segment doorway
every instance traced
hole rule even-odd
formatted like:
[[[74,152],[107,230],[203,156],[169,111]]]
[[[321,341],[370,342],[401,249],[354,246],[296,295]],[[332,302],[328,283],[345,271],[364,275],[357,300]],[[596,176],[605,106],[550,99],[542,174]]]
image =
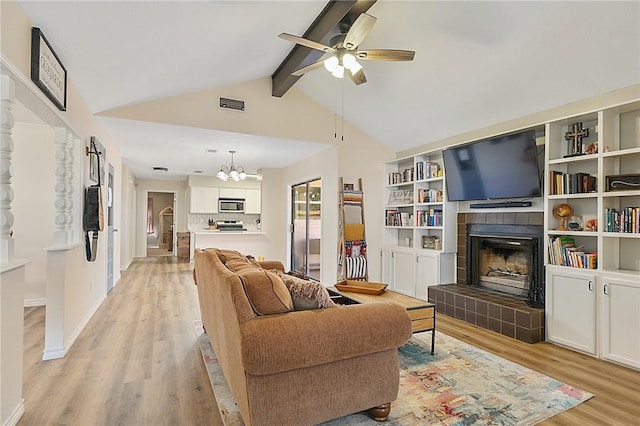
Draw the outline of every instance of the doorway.
[[[291,237],[291,270],[303,274],[320,281],[321,261],[321,179],[315,179],[292,186],[291,199],[292,210]]]
[[[156,191],[152,192],[148,192],[147,201],[147,256],[173,256],[175,252],[175,225],[176,221],[175,212],[176,195],[175,192],[167,192]]]

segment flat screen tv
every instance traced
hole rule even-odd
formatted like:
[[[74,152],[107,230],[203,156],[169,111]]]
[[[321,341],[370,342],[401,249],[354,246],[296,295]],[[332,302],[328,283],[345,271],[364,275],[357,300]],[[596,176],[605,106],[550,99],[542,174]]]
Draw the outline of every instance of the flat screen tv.
[[[541,195],[541,179],[538,162],[538,154],[536,145],[535,132],[532,130],[480,141],[443,150],[443,158],[446,181],[447,196],[450,201],[487,200],[496,199],[537,197]]]

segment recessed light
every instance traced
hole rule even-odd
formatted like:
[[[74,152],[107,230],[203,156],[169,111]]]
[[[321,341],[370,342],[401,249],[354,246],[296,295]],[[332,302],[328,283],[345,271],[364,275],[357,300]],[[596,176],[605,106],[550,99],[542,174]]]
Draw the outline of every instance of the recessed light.
[[[215,153],[218,151],[215,149],[208,148],[204,151],[207,153]]]
[[[196,170],[192,172],[198,174],[200,174],[204,172],[201,170]]]

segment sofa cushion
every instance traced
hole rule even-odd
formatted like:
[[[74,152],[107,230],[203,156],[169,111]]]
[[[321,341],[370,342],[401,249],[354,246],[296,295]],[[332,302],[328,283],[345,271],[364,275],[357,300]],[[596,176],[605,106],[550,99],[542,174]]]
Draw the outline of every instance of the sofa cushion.
[[[282,280],[284,284],[288,289],[293,301],[293,306],[296,311],[322,308],[329,308],[337,305],[332,301],[328,292],[324,286],[318,282],[302,279],[298,277],[290,275],[278,270],[273,270]]]
[[[267,315],[285,313],[293,311],[294,307],[290,293],[278,275],[265,270],[257,269],[252,265],[241,268],[236,273],[240,278],[244,286],[245,292],[254,311],[259,315]]]

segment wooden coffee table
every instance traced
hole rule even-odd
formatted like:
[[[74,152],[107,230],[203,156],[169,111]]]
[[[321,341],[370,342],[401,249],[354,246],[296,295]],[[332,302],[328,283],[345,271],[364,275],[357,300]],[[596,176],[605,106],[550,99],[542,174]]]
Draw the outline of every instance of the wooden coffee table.
[[[435,331],[436,315],[435,304],[408,296],[389,290],[379,295],[340,291],[334,287],[329,287],[329,291],[331,295],[347,299],[346,304],[353,303],[360,304],[382,302],[393,302],[405,308],[411,319],[413,333],[428,331],[432,331],[431,348],[431,354],[434,355],[435,343]],[[335,303],[341,303],[339,299]]]

